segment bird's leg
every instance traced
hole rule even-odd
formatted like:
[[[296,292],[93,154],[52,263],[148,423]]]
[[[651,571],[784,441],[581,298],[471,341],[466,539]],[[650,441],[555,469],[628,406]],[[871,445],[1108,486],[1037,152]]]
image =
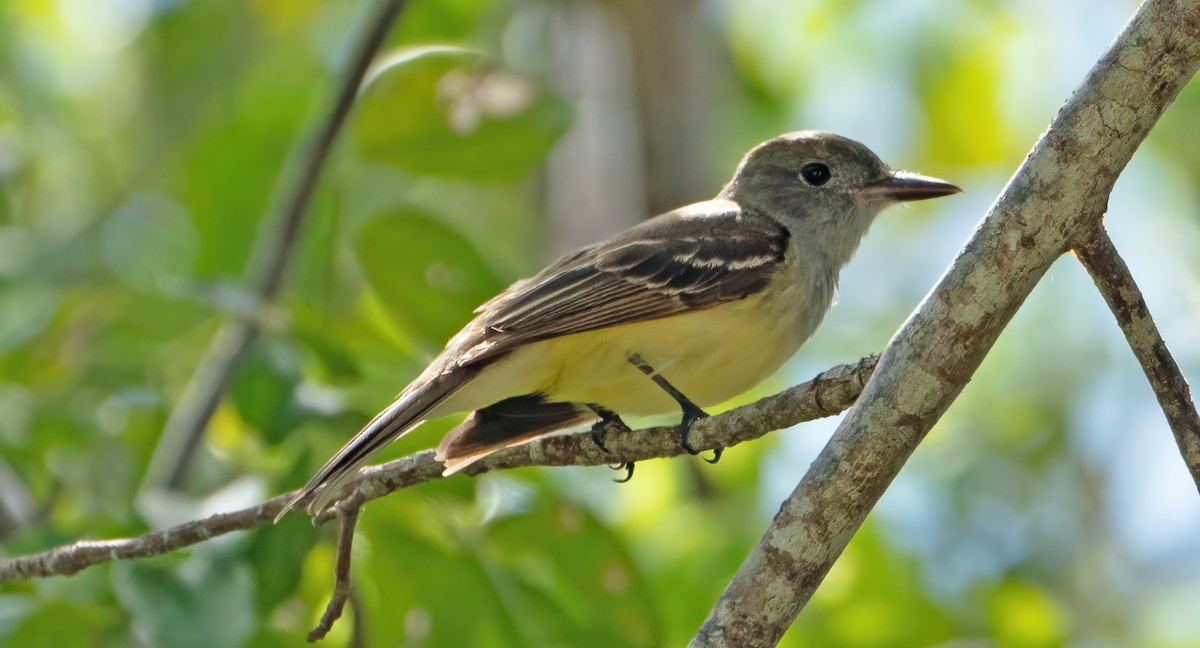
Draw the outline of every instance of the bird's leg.
[[[679,426],[680,442],[683,449],[690,454],[695,455],[700,453],[688,443],[688,433],[692,424],[697,420],[709,416],[705,411],[690,400],[658,373],[637,354],[628,357],[628,362],[637,368],[676,401],[682,409],[682,419]],[[710,463],[716,463],[722,455],[723,449],[719,447],[714,449],[714,455],[712,459],[704,459]]]
[[[610,453],[604,442],[607,434],[610,430],[629,431],[630,429],[616,413],[598,404],[586,404],[600,419],[592,426],[591,437],[594,443],[605,453]],[[635,462],[624,462],[610,465],[612,469],[617,470],[626,469],[626,474],[625,478],[613,480],[619,483],[626,483],[633,477]]]

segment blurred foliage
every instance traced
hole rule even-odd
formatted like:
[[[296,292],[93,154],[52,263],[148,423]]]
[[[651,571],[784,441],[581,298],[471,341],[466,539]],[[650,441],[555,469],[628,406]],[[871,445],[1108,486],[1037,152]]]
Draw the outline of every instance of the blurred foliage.
[[[381,160],[413,173],[478,180],[518,180],[540,161],[569,122],[569,111],[562,100],[538,92],[527,79],[483,63],[477,53],[449,48],[427,48],[401,52],[378,64],[360,99],[355,130],[357,149],[365,158]]]
[[[621,3],[556,3],[543,0],[414,0],[409,3],[326,171],[282,299],[261,313],[242,282],[257,232],[288,189],[295,153],[325,104],[370,3],[321,1],[18,0],[0,4],[0,499],[3,554],[22,554],[83,538],[127,536],[251,503],[296,486],[411,378],[483,300],[552,259],[555,223],[543,208],[542,166],[594,104],[554,65],[602,23],[621,48]],[[783,642],[795,646],[1188,646],[1200,643],[1194,612],[1200,573],[1200,508],[1144,382],[1087,278],[1065,258],[1039,287],[974,380],[893,487]],[[1051,116],[1134,8],[1129,0],[1042,2],[729,1],[704,3],[702,28],[724,64],[711,72],[714,100],[710,167],[723,176],[750,145],[785,130],[822,127],[860,138],[895,164],[947,177],[968,188],[963,197],[884,218],[842,280],[844,291],[827,324],[789,369],[741,402],[878,349],[935,280]],[[354,552],[355,598],[327,645],[432,646],[678,646],[686,643],[834,425],[824,421],[735,448],[714,468],[687,460],[646,462],[630,485],[616,486],[604,469],[529,470],[426,484],[369,505]],[[159,558],[0,587],[0,644],[15,646],[296,646],[321,613],[333,581],[331,535],[294,518]],[[1114,230],[1186,372],[1200,376],[1198,224],[1200,90],[1191,87],[1169,114],[1113,194]],[[269,328],[234,376],[209,430],[187,493],[163,493],[141,486],[163,423],[223,317],[260,315]],[[453,420],[431,422],[387,451],[385,459],[430,446]],[[638,141],[627,133],[599,133],[591,141]],[[639,168],[636,147],[619,162]]]

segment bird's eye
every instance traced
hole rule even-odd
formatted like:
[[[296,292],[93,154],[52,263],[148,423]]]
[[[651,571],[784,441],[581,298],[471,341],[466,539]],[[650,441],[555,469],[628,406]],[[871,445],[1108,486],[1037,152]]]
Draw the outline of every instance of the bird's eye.
[[[831,171],[827,165],[820,163],[810,163],[801,168],[800,173],[801,177],[808,183],[814,186],[821,186],[828,182],[831,178]]]

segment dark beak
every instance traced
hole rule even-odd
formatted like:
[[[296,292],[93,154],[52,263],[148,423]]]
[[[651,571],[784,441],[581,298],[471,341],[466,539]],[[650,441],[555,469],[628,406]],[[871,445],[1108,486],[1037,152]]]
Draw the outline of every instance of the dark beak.
[[[866,192],[868,196],[880,200],[891,202],[901,202],[923,200],[961,193],[961,189],[955,185],[939,179],[920,175],[904,171],[895,171],[888,177],[867,187]]]

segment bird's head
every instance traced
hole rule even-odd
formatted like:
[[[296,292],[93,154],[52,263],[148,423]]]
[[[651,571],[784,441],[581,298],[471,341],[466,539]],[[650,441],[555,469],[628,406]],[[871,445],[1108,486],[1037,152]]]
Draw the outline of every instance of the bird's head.
[[[743,158],[730,182],[719,196],[776,218],[788,226],[798,241],[823,248],[841,264],[847,261],[877,214],[889,205],[950,195],[961,191],[957,186],[938,179],[892,169],[861,143],[832,133],[816,131],[801,131],[782,135],[758,145]]]

